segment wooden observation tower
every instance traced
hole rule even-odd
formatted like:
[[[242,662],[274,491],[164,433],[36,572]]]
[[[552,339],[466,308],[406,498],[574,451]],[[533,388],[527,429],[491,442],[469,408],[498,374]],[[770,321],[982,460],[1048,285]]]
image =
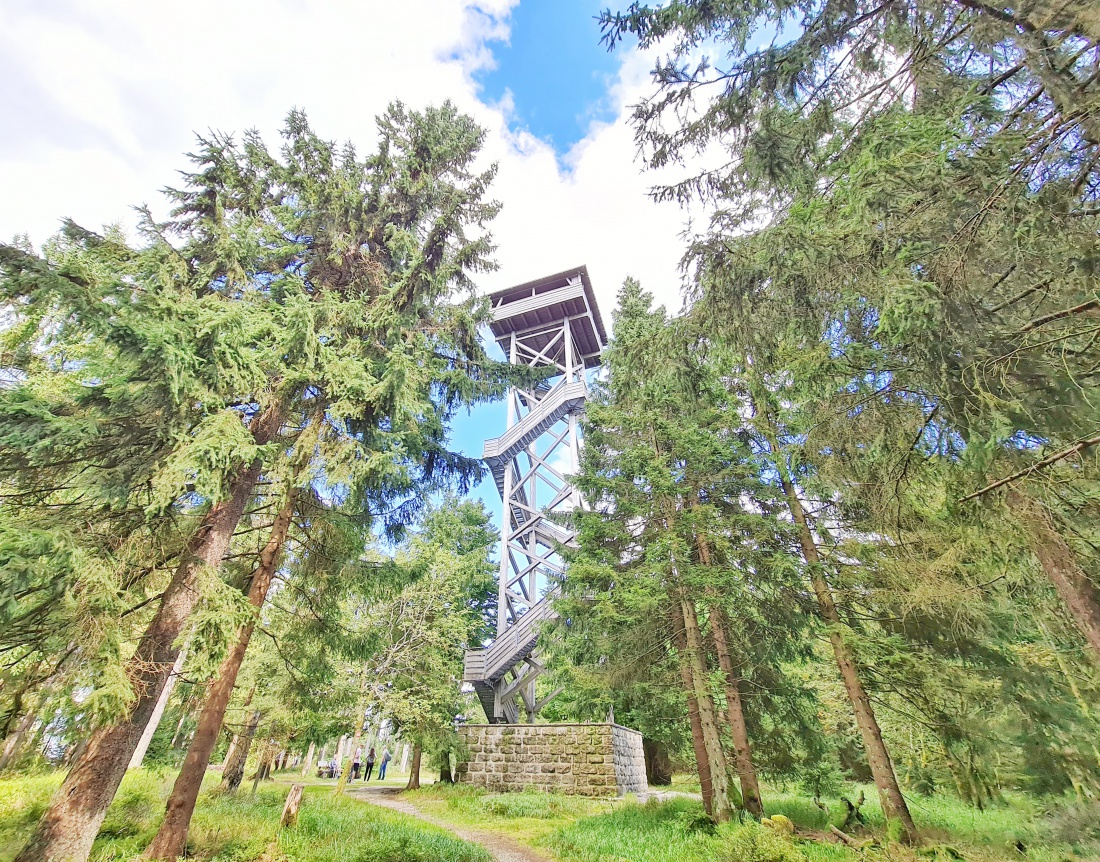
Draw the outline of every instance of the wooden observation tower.
[[[466,652],[464,679],[474,686],[490,723],[518,723],[521,702],[529,722],[552,696],[536,700],[535,681],[544,668],[536,654],[539,623],[553,617],[552,596],[565,571],[557,548],[572,543],[574,534],[561,516],[580,505],[579,495],[569,479],[579,466],[579,419],[588,394],[586,370],[597,365],[607,337],[585,266],[493,293],[491,331],[511,363],[554,369],[553,377],[529,391],[517,388],[509,390],[506,433],[485,443],[484,454],[504,503],[499,587],[497,637],[488,648]]]

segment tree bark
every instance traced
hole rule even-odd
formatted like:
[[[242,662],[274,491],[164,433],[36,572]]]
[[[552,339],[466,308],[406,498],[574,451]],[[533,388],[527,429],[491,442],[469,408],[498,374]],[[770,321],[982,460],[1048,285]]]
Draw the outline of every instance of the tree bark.
[[[703,736],[698,703],[695,696],[691,670],[682,657],[686,655],[687,647],[682,616],[678,611],[672,614],[672,637],[674,646],[681,657],[679,664],[681,679],[687,699],[688,713],[692,734],[692,741],[705,811],[710,816],[713,811],[713,786]]]
[[[83,753],[52,798],[49,807],[14,862],[86,862],[94,841],[178,654],[175,643],[201,597],[196,586],[202,567],[217,568],[223,559],[260,474],[262,464],[257,461],[240,469],[230,482],[228,497],[214,504],[194,534],[126,670],[136,696],[124,719],[95,731]],[[262,444],[272,441],[282,424],[282,409],[273,405],[253,419],[250,429],[256,442]]]
[[[285,827],[292,827],[296,825],[303,796],[304,784],[293,784],[287,798],[281,818],[280,822],[280,826]]]
[[[710,614],[711,632],[721,670],[725,678],[725,688],[728,716],[735,753],[734,765],[739,778],[744,808],[756,819],[761,819],[764,813],[759,782],[752,760],[751,748],[740,691],[740,678],[734,667],[728,644],[728,625],[724,612],[718,605],[713,605]]]
[[[219,790],[223,792],[234,792],[242,781],[249,752],[261,718],[261,710],[254,710],[251,715],[243,735],[236,734],[223,768],[223,777]],[[245,700],[245,709],[251,704],[255,691],[254,684]]]
[[[145,853],[149,859],[174,859],[184,855],[190,823],[205,774],[218,739],[231,696],[261,609],[268,593],[293,517],[296,494],[292,489],[273,523],[267,543],[260,553],[259,562],[251,580],[247,599],[253,610],[252,618],[239,629],[235,643],[221,663],[217,674],[207,693],[191,744],[167,802],[165,818]]]
[[[687,648],[686,659],[690,668],[694,692],[698,705],[703,741],[711,778],[713,798],[712,818],[717,822],[726,822],[732,815],[732,807],[728,790],[728,776],[722,744],[716,720],[716,710],[709,686],[704,647],[694,602],[682,590],[680,598],[680,604],[683,615]]]
[[[861,735],[869,766],[877,788],[885,819],[899,824],[901,841],[912,845],[917,839],[916,828],[899,785],[895,771],[872,706],[863,686],[853,653],[844,639],[841,620],[830,588],[824,576],[821,558],[799,497],[782,458],[775,435],[770,441],[788,509],[796,526],[802,552],[810,573],[811,582],[822,616],[828,625],[829,638],[837,665]]]
[[[1055,588],[1070,616],[1090,647],[1094,661],[1100,666],[1100,591],[1079,565],[1076,555],[1057,527],[1049,510],[1038,501],[1015,488],[1010,488],[1005,497],[1006,503],[1026,532],[1032,552],[1040,564],[1046,576]]]
[[[222,763],[223,772],[231,761],[240,742],[240,735],[234,732],[231,736],[229,744],[227,748],[225,757]]]
[[[412,790],[420,788],[420,772],[422,753],[422,749],[420,745],[416,744],[413,749],[409,775],[405,790]]]
[[[307,753],[301,773],[302,776],[306,776],[310,772],[315,756],[315,742],[310,742]]]

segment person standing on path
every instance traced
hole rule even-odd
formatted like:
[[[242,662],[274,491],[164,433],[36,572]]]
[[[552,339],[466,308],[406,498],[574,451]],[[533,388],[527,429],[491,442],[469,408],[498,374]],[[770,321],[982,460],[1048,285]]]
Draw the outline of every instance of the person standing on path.
[[[378,780],[383,780],[385,777],[387,766],[391,759],[391,754],[387,746],[383,751],[379,764]]]
[[[364,776],[364,780],[369,782],[376,758],[375,750],[372,746],[369,751],[366,761],[366,766]]]
[[[351,780],[353,781],[358,779],[361,766],[362,751],[361,747],[357,747],[354,753],[352,764]]]

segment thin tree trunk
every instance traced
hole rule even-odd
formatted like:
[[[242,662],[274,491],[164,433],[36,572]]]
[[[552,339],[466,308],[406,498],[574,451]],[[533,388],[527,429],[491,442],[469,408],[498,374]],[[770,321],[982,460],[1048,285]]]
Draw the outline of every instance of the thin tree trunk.
[[[230,742],[227,748],[226,754],[222,764],[223,772],[233,758],[235,751],[240,742],[240,734],[234,733],[231,737]]]
[[[897,780],[895,771],[872,706],[863,686],[853,653],[843,637],[841,620],[830,588],[824,576],[821,558],[802,505],[783,459],[773,430],[769,440],[790,514],[796,526],[802,553],[810,573],[811,582],[822,616],[828,625],[829,637],[839,671],[855,716],[886,820],[896,822],[900,828],[899,838],[906,843],[914,843],[917,837],[916,828]]]
[[[762,819],[764,812],[759,782],[752,760],[751,746],[744,714],[740,689],[740,678],[735,669],[729,649],[727,632],[728,626],[724,612],[719,606],[715,605],[710,610],[710,626],[720,668],[724,675],[728,715],[735,754],[734,765],[739,777],[744,808],[756,819]]]
[[[1006,503],[1028,535],[1032,552],[1040,564],[1046,576],[1055,588],[1070,616],[1090,647],[1094,662],[1100,663],[1100,590],[1080,567],[1076,555],[1057,527],[1048,509],[1040,502],[1011,487],[1005,497]]]
[[[32,711],[28,711],[21,719],[15,729],[5,741],[0,756],[0,773],[10,765],[17,762],[36,720],[36,714]]]
[[[708,593],[712,600],[709,616],[710,630],[720,669],[724,676],[728,718],[734,749],[734,766],[739,778],[743,807],[758,821],[764,814],[759,781],[752,760],[752,751],[745,718],[740,688],[741,679],[735,668],[729,646],[728,621],[723,608],[713,590],[709,588]],[[710,547],[704,534],[699,534],[696,542],[701,563],[709,567],[712,563]]]
[[[251,795],[255,795],[258,789],[260,782],[266,779],[269,769],[269,764],[273,754],[273,745],[270,739],[264,742],[258,759],[257,768],[253,778],[253,783],[251,791]]]
[[[223,770],[223,778],[219,789],[223,792],[235,792],[243,780],[249,754],[262,714],[260,710],[254,710],[251,715],[249,722],[233,755],[232,759]]]
[[[365,674],[361,679],[360,686],[360,697],[357,707],[357,721],[354,735],[348,750],[348,755],[341,771],[339,780],[334,790],[334,795],[342,795],[346,788],[352,768],[354,753],[360,742],[366,722],[365,712],[367,695]],[[365,766],[365,757],[360,764]]]
[[[260,460],[241,468],[231,480],[227,497],[213,505],[190,540],[185,554],[165,591],[156,612],[125,669],[137,695],[124,719],[95,731],[86,748],[61,785],[15,862],[86,862],[93,843],[179,652],[175,644],[200,598],[196,580],[203,567],[217,568],[221,563],[260,474]],[[250,429],[255,442],[262,444],[272,441],[282,424],[282,409],[273,405],[253,419]]]
[[[153,736],[158,728],[186,659],[187,650],[185,646],[179,653],[158,699],[152,714],[143,731],[136,749],[128,765],[131,769],[140,767],[151,743]]]
[[[261,609],[274,576],[281,551],[285,543],[293,516],[296,494],[292,490],[273,523],[268,541],[262,551],[249,588],[248,601],[254,610],[251,619],[239,629],[235,643],[221,663],[214,681],[208,690],[191,744],[166,804],[166,813],[159,830],[144,854],[150,859],[174,859],[184,854],[190,823],[205,774],[218,739],[231,696]]]
[[[223,778],[219,788],[220,792],[234,792],[242,781],[248,755],[261,717],[261,711],[255,710],[250,716],[243,735],[235,733],[230,749],[223,767]],[[247,709],[251,704],[257,687],[253,684],[246,697],[242,708]]]
[[[682,658],[688,652],[682,616],[678,611],[672,614],[672,635],[673,643],[681,658],[678,662],[683,686],[686,694],[689,720],[692,734],[692,741],[705,812],[710,816],[713,812],[713,786],[703,736],[698,703],[696,697],[690,667]]]
[[[420,772],[422,753],[422,749],[420,745],[416,744],[413,749],[409,775],[405,790],[412,790],[420,788]]]
[[[720,736],[715,716],[716,711],[708,683],[708,675],[705,663],[705,653],[694,602],[681,590],[680,605],[683,616],[687,651],[685,657],[690,667],[693,687],[698,706],[702,736],[712,784],[713,803],[711,815],[716,822],[724,822],[730,819],[732,811],[728,790],[728,775]]]
[[[176,749],[181,748],[184,742],[183,733],[184,725],[189,715],[190,702],[189,701],[182,706],[182,711],[170,744],[171,748]]]

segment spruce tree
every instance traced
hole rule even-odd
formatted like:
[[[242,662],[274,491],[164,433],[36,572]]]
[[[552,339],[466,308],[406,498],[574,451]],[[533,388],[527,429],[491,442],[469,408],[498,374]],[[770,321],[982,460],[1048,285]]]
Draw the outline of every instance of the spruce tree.
[[[109,277],[120,293],[124,285],[171,321],[178,320],[172,303],[181,295],[200,313],[182,346],[209,376],[202,421],[165,456],[152,480],[154,498],[166,507],[181,501],[202,513],[127,669],[135,693],[122,718],[96,730],[19,859],[84,859],[178,651],[178,639],[199,603],[201,573],[218,568],[261,475],[279,460],[279,453],[307,436],[317,442],[320,478],[363,514],[380,513],[377,526],[397,536],[423,504],[425,490],[448,481],[463,486],[480,472],[480,465],[445,450],[446,422],[458,406],[501,393],[506,369],[487,361],[476,339],[476,302],[452,303],[453,292],[470,288],[470,275],[490,266],[488,236],[471,235],[496,214],[497,204],[483,200],[493,172],[473,173],[470,168],[484,133],[450,105],[415,113],[395,104],[379,120],[379,148],[365,159],[316,137],[299,111],[288,115],[281,158],[270,154],[256,134],[247,134],[239,145],[225,135],[203,139],[185,187],[169,192],[176,206],[168,223],[144,225],[161,265],[135,275],[139,291],[119,274]],[[54,263],[24,255],[10,281],[20,286],[34,279],[72,293],[80,282]],[[169,356],[179,348],[173,339],[160,348]],[[166,386],[176,384],[169,367]]]

